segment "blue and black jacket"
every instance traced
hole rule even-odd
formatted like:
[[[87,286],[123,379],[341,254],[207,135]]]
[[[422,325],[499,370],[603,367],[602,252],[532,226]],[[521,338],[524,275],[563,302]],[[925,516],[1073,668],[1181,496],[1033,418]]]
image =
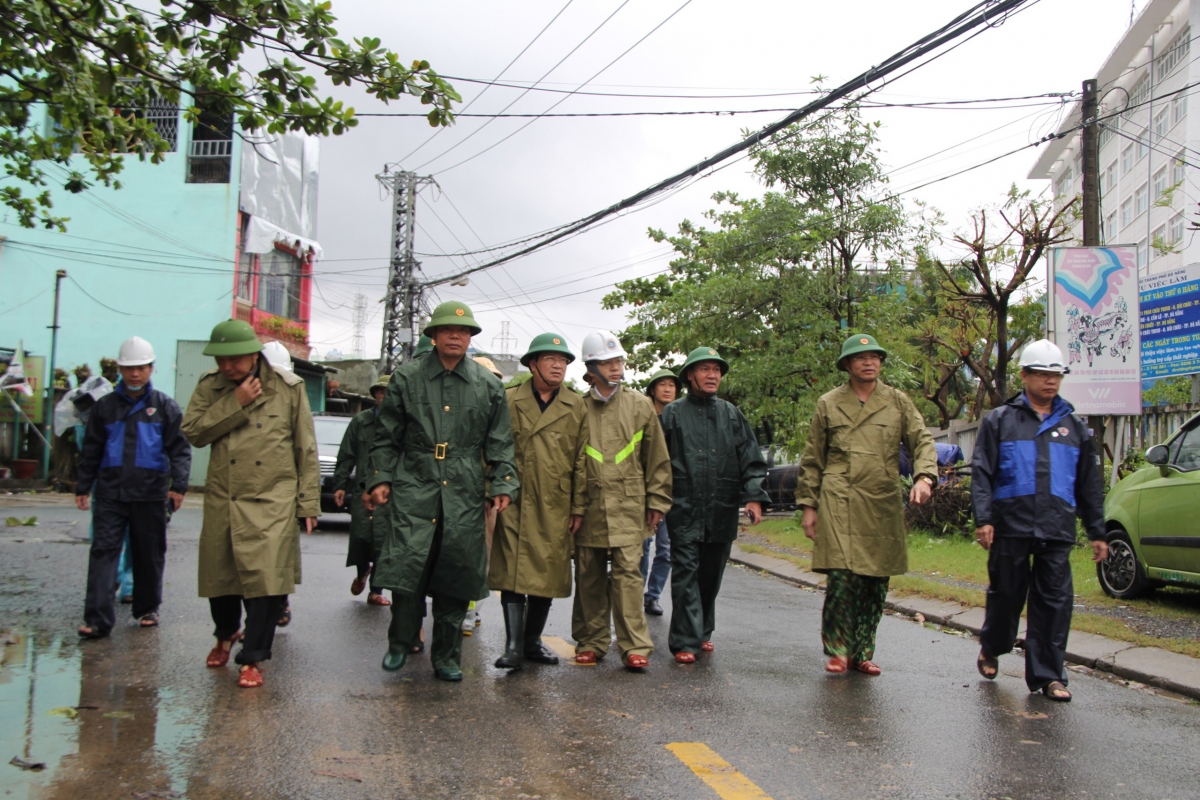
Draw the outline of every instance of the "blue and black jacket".
[[[1059,397],[1054,398],[1050,414],[1044,419],[1030,407],[1023,392],[988,414],[979,429],[972,460],[972,502],[977,526],[993,525],[997,537],[1029,537],[1050,541],[1075,542],[1076,516],[1082,521],[1089,540],[1104,539],[1103,488],[1091,434],[1084,422],[1073,413],[1073,405]]]
[[[76,495],[89,495],[94,485],[96,498],[124,502],[165,502],[168,489],[181,493],[186,492],[191,460],[191,447],[180,430],[182,412],[175,401],[149,384],[138,399],[130,398],[123,382],[118,382],[115,390],[98,401],[91,408],[81,452],[76,489]]]

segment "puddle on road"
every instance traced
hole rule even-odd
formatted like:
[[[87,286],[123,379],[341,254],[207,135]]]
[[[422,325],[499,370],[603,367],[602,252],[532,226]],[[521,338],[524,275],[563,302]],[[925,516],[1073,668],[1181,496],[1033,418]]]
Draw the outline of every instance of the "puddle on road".
[[[185,796],[191,764],[190,751],[203,735],[204,715],[193,712],[178,691],[138,684],[131,662],[119,651],[82,648],[74,637],[50,636],[0,630],[0,798],[70,798],[146,794],[157,797]],[[14,758],[24,762],[46,764],[41,771],[26,770],[10,762]]]

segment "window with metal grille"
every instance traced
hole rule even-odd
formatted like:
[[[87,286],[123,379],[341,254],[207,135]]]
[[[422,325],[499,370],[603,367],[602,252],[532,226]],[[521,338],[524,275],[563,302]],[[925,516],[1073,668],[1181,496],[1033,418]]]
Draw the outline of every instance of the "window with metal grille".
[[[192,137],[188,153],[189,161],[188,183],[230,183],[231,171],[233,148],[233,122],[232,113],[218,113],[205,109],[193,126]],[[202,105],[202,98],[197,98],[197,103]]]
[[[1170,40],[1165,51],[1155,59],[1155,67],[1156,81],[1160,82],[1180,64],[1190,51],[1190,25],[1185,27]]]
[[[138,114],[152,123],[157,134],[167,142],[169,152],[176,152],[179,127],[179,109],[178,105],[158,97],[153,97],[148,102],[145,109]]]
[[[298,320],[300,315],[300,291],[302,262],[293,254],[275,247],[270,252],[261,254],[259,260],[259,281],[257,306],[261,310],[271,314],[293,320]]]

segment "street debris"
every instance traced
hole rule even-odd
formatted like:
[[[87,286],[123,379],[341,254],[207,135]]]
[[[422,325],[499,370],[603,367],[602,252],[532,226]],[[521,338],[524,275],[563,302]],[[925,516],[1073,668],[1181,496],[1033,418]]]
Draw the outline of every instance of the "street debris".
[[[77,710],[73,707],[67,706],[53,708],[46,712],[47,714],[55,716],[61,716],[72,720],[77,719],[79,715]]]
[[[338,772],[319,770],[313,770],[313,774],[328,777],[359,782],[364,782],[363,778],[352,773]]]
[[[46,768],[45,762],[37,762],[27,761],[19,757],[14,756],[9,763],[24,770],[39,772]]]
[[[36,516],[32,516],[22,521],[19,517],[11,516],[6,518],[6,526],[10,527],[29,526],[37,526],[38,524]]]

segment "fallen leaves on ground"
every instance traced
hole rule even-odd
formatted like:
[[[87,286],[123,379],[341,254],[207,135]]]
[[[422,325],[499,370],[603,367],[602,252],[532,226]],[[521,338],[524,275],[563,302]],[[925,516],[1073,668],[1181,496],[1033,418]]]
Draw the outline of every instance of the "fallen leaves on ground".
[[[50,709],[47,713],[54,716],[61,716],[72,720],[78,718],[78,712],[75,708],[66,706]]]
[[[37,526],[37,516],[31,516],[24,520],[14,516],[6,517],[6,524],[8,527],[31,526]]]

